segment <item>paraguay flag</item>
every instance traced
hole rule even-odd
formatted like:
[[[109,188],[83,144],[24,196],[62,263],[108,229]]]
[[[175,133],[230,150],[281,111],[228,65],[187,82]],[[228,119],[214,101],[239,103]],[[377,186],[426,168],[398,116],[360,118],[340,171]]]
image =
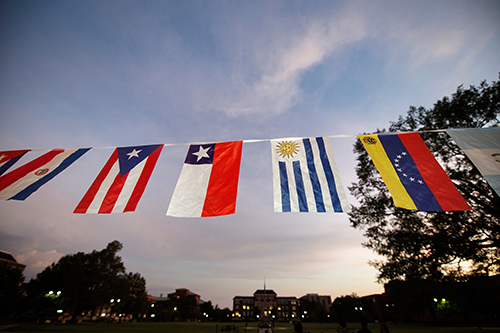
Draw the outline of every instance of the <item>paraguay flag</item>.
[[[23,156],[30,150],[17,150],[15,151],[4,151],[0,152],[0,176],[4,173]]]
[[[277,139],[271,141],[272,149],[274,201],[274,212],[349,212],[350,208],[344,191],[336,165],[330,143],[328,138],[319,137],[315,138],[289,139]]]
[[[448,176],[429,150],[417,131],[410,133],[363,135],[358,136],[366,149],[392,195],[395,206],[412,210],[429,211],[448,211],[471,210],[471,208],[456,188]]]
[[[227,142],[206,144],[194,144],[190,146],[166,215],[178,217],[205,217],[234,214],[235,212],[242,148],[242,141]]]
[[[89,214],[99,214],[120,213],[134,211],[144,191],[164,145],[148,145],[146,146],[124,147],[117,147],[74,211],[74,213]]]
[[[5,200],[24,200],[46,183],[68,167],[91,148],[83,149],[54,149],[18,168],[0,177],[0,199]]]

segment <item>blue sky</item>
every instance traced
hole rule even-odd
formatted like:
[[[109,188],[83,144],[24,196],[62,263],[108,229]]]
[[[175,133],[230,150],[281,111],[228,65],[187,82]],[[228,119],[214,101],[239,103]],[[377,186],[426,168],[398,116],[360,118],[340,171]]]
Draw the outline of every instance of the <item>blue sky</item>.
[[[459,85],[477,85],[483,80],[497,80],[500,69],[500,3],[496,1],[264,1],[4,1],[0,1],[0,150],[127,146],[143,144],[205,142],[357,134],[389,126],[412,105],[430,108],[437,100],[454,92]],[[377,257],[363,246],[362,231],[351,229],[346,214],[273,214],[271,153],[269,141],[244,144],[236,215],[203,219],[183,219],[164,216],[188,149],[184,144],[165,148],[135,213],[104,215],[75,215],[71,213],[111,154],[112,148],[92,150],[24,202],[0,202],[0,247],[28,265],[25,272],[27,280],[64,254],[101,249],[115,239],[125,244],[121,254],[128,271],[139,272],[146,278],[149,293],[157,296],[183,286],[222,307],[231,306],[234,295],[250,295],[265,282],[281,296],[301,296],[307,293],[329,294],[332,298],[353,292],[363,295],[381,292],[384,288],[376,282],[376,270],[367,264]],[[345,188],[355,181],[354,137],[330,139]],[[17,167],[42,153],[33,151],[18,162]]]

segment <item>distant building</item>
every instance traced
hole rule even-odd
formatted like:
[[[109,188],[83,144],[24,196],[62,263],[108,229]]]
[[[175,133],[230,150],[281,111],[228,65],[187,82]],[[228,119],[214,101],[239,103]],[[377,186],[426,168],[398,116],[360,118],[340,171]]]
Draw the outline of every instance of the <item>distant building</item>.
[[[158,297],[150,297],[152,298],[149,302],[154,303],[164,301],[168,301],[173,299],[182,297],[193,298],[196,300],[196,304],[199,305],[203,302],[200,295],[196,294],[185,288],[180,288],[175,290],[175,292],[168,294],[167,297],[164,297],[163,294]],[[149,294],[148,297],[149,299]]]
[[[4,251],[0,251],[0,264],[4,264],[10,267],[19,269],[23,272],[26,266],[26,265],[18,263],[10,253]]]
[[[233,320],[257,320],[265,318],[282,321],[288,321],[298,317],[299,304],[297,297],[278,297],[276,293],[272,290],[260,289],[254,292],[253,296],[235,296],[233,299]]]
[[[326,312],[330,312],[330,307],[332,303],[330,295],[320,295],[312,293],[313,294],[307,294],[304,296],[300,297],[299,301],[300,300],[306,299],[309,301],[318,303],[323,307]]]
[[[183,288],[179,288],[173,293],[168,294],[168,298],[172,299],[173,298],[179,298],[182,296],[188,297],[189,298],[191,297],[195,299],[196,300],[196,304],[199,305],[201,296],[190,291],[190,290]]]

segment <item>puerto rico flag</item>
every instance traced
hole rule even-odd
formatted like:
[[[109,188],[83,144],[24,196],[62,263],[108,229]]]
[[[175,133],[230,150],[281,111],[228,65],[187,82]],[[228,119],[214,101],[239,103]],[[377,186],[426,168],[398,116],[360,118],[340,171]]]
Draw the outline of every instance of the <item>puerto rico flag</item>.
[[[166,215],[178,217],[204,217],[234,214],[235,212],[240,167],[242,151],[242,141],[205,144],[195,144],[190,146]]]
[[[4,173],[23,156],[30,150],[17,150],[15,151],[4,151],[0,152],[0,176]]]
[[[138,203],[146,187],[164,145],[148,145],[146,146],[124,147],[117,147],[99,174],[74,211],[74,213],[87,214],[98,214],[121,213],[135,211]]]
[[[358,135],[360,139],[382,177],[392,196],[395,206],[411,210],[430,211],[448,211],[471,210],[471,208],[456,188],[448,176],[429,150],[417,131],[410,133],[387,134],[369,135]]]
[[[16,169],[0,177],[0,199],[5,200],[24,200],[46,183],[68,167],[91,148],[83,149],[54,149]]]

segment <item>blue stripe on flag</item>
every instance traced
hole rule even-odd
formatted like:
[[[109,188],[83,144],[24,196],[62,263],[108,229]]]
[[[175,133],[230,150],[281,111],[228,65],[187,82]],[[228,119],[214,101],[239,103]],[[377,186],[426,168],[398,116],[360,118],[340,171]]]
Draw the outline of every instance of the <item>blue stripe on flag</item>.
[[[309,139],[303,139],[309,172],[311,182],[315,199],[317,212],[326,212],[326,211],[321,190],[321,186],[318,178],[314,161],[314,158],[311,145]]]
[[[291,212],[290,197],[289,190],[287,173],[286,168],[286,163],[284,162],[279,162],[280,180],[281,194],[282,212]]]
[[[315,138],[317,142],[320,154],[320,158],[322,162],[323,167],[327,181],[332,202],[333,207],[335,212],[343,212],[343,211],[337,190],[334,176],[327,153],[325,147],[324,141],[322,137]]]
[[[302,175],[300,164],[300,161],[294,161],[293,163],[293,167],[296,185],[298,199],[299,207],[300,212],[309,212],[308,208],[307,201]]]
[[[401,182],[402,184],[413,201],[418,210],[427,211],[444,211],[423,179],[413,159],[397,134],[380,134],[378,137]]]
[[[92,148],[86,148],[84,149],[79,149],[65,159],[51,172],[39,180],[33,183],[27,187],[23,190],[19,192],[14,196],[7,200],[24,200],[46,183],[52,179],[68,167],[79,158],[89,150]]]

